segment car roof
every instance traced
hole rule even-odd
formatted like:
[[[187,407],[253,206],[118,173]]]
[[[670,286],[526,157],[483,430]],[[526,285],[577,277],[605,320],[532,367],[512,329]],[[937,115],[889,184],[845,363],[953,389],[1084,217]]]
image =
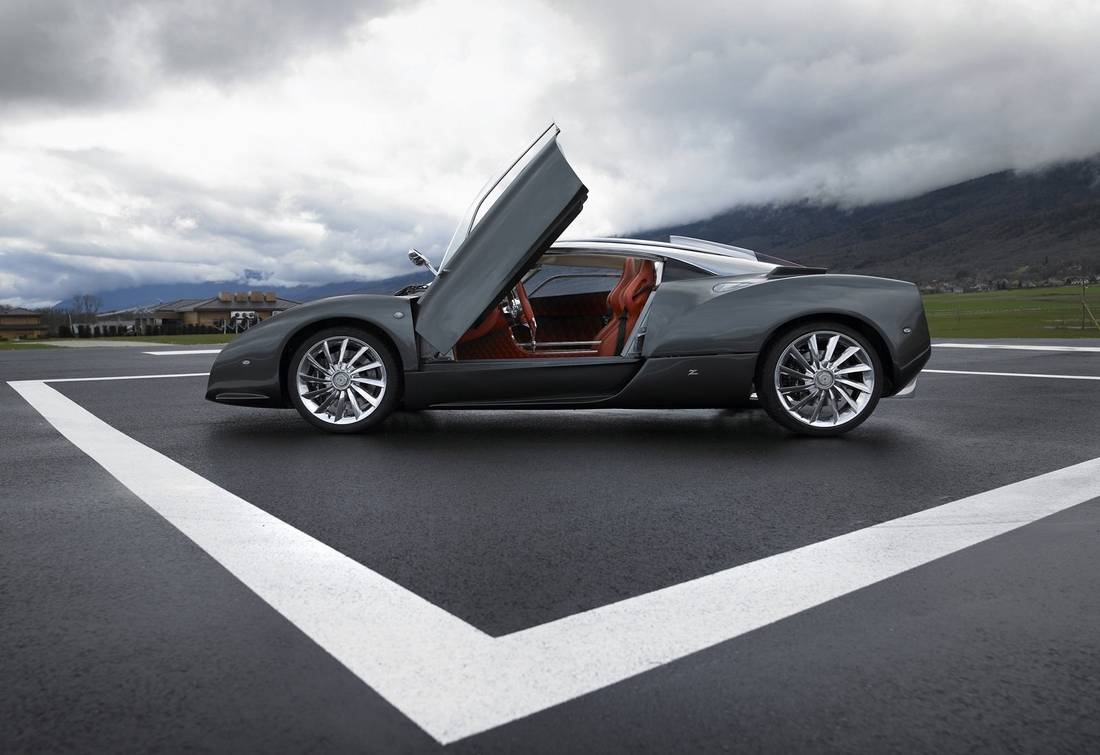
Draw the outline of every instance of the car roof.
[[[651,256],[675,259],[720,275],[757,274],[770,272],[776,268],[776,264],[717,252],[711,249],[692,248],[682,245],[652,240],[621,238],[592,238],[588,239],[565,239],[555,242],[549,251],[581,250],[607,254]]]

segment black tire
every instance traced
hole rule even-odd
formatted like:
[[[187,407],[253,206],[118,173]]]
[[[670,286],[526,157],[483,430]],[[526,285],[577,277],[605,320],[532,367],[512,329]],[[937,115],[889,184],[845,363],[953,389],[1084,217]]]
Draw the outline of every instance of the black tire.
[[[348,326],[339,326],[320,331],[307,337],[295,351],[290,360],[286,377],[289,396],[293,406],[305,420],[315,427],[331,433],[357,433],[375,429],[392,413],[399,403],[402,382],[399,363],[389,346],[381,339],[368,331]],[[349,415],[351,399],[346,399],[338,423],[328,417],[335,417],[336,404],[319,414],[307,404],[299,386],[298,373],[306,355],[325,342],[341,341],[349,338],[349,349],[344,359],[350,359],[353,347],[367,346],[377,357],[376,361],[383,367],[358,374],[385,383],[383,388],[372,387],[365,389],[373,396],[373,391],[379,391],[377,405],[373,407],[358,394],[353,398],[357,408],[364,412],[362,419],[355,420],[353,415]],[[325,384],[309,383],[305,387],[323,388]],[[367,359],[372,355],[367,351],[361,359]],[[343,392],[350,396],[350,387]],[[363,411],[360,406],[370,408]],[[328,366],[321,360],[321,366]]]
[[[848,432],[862,424],[873,412],[882,394],[886,378],[880,356],[871,341],[860,331],[840,323],[824,320],[800,324],[785,330],[777,336],[762,357],[756,376],[757,395],[764,409],[773,420],[792,432],[814,437],[830,437]],[[844,403],[837,392],[843,388],[833,386],[838,378],[849,379],[850,373],[834,377],[829,369],[830,378],[821,378],[828,385],[824,390],[826,397],[833,401],[830,415],[838,421],[833,425],[809,424],[808,418],[796,419],[780,397],[777,385],[779,362],[790,347],[813,333],[839,335],[852,341],[863,350],[853,355],[859,360],[851,366],[869,366],[873,371],[872,385],[868,391],[844,389],[847,394],[856,396],[856,404],[863,402],[858,412]],[[822,390],[814,378],[807,391],[792,394],[792,405],[812,393],[816,396]],[[864,383],[866,371],[860,373],[857,382]],[[810,413],[815,400],[811,398]],[[837,367],[843,370],[848,364]]]

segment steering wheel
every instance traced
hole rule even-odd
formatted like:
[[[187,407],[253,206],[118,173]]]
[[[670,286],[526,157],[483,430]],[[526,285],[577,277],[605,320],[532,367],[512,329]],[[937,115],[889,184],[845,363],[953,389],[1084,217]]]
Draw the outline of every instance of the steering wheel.
[[[525,325],[530,332],[532,344],[535,342],[537,323],[533,309],[522,282],[518,282],[509,297],[508,308],[514,323]]]

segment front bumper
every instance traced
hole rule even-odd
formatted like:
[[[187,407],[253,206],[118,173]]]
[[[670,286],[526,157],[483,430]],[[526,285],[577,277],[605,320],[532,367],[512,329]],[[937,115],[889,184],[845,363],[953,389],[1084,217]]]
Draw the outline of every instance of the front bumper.
[[[258,349],[256,342],[260,339],[239,337],[237,341],[232,342],[218,355],[210,371],[205,399],[219,403],[249,406],[285,407],[279,376],[280,367],[277,352],[268,345],[261,342]]]

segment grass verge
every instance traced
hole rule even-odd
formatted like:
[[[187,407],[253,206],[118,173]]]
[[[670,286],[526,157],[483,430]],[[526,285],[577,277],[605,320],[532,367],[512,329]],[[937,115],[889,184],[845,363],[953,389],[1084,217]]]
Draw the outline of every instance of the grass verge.
[[[922,297],[932,337],[1018,338],[1100,338],[1100,331],[1082,304],[1082,289],[1078,287],[1024,289],[958,294],[930,294]],[[1094,315],[1100,320],[1100,286],[1094,285],[1084,289],[1084,302]]]
[[[18,342],[0,341],[0,350],[16,350],[39,349],[44,349],[55,348],[50,345],[45,343],[29,342]]]

